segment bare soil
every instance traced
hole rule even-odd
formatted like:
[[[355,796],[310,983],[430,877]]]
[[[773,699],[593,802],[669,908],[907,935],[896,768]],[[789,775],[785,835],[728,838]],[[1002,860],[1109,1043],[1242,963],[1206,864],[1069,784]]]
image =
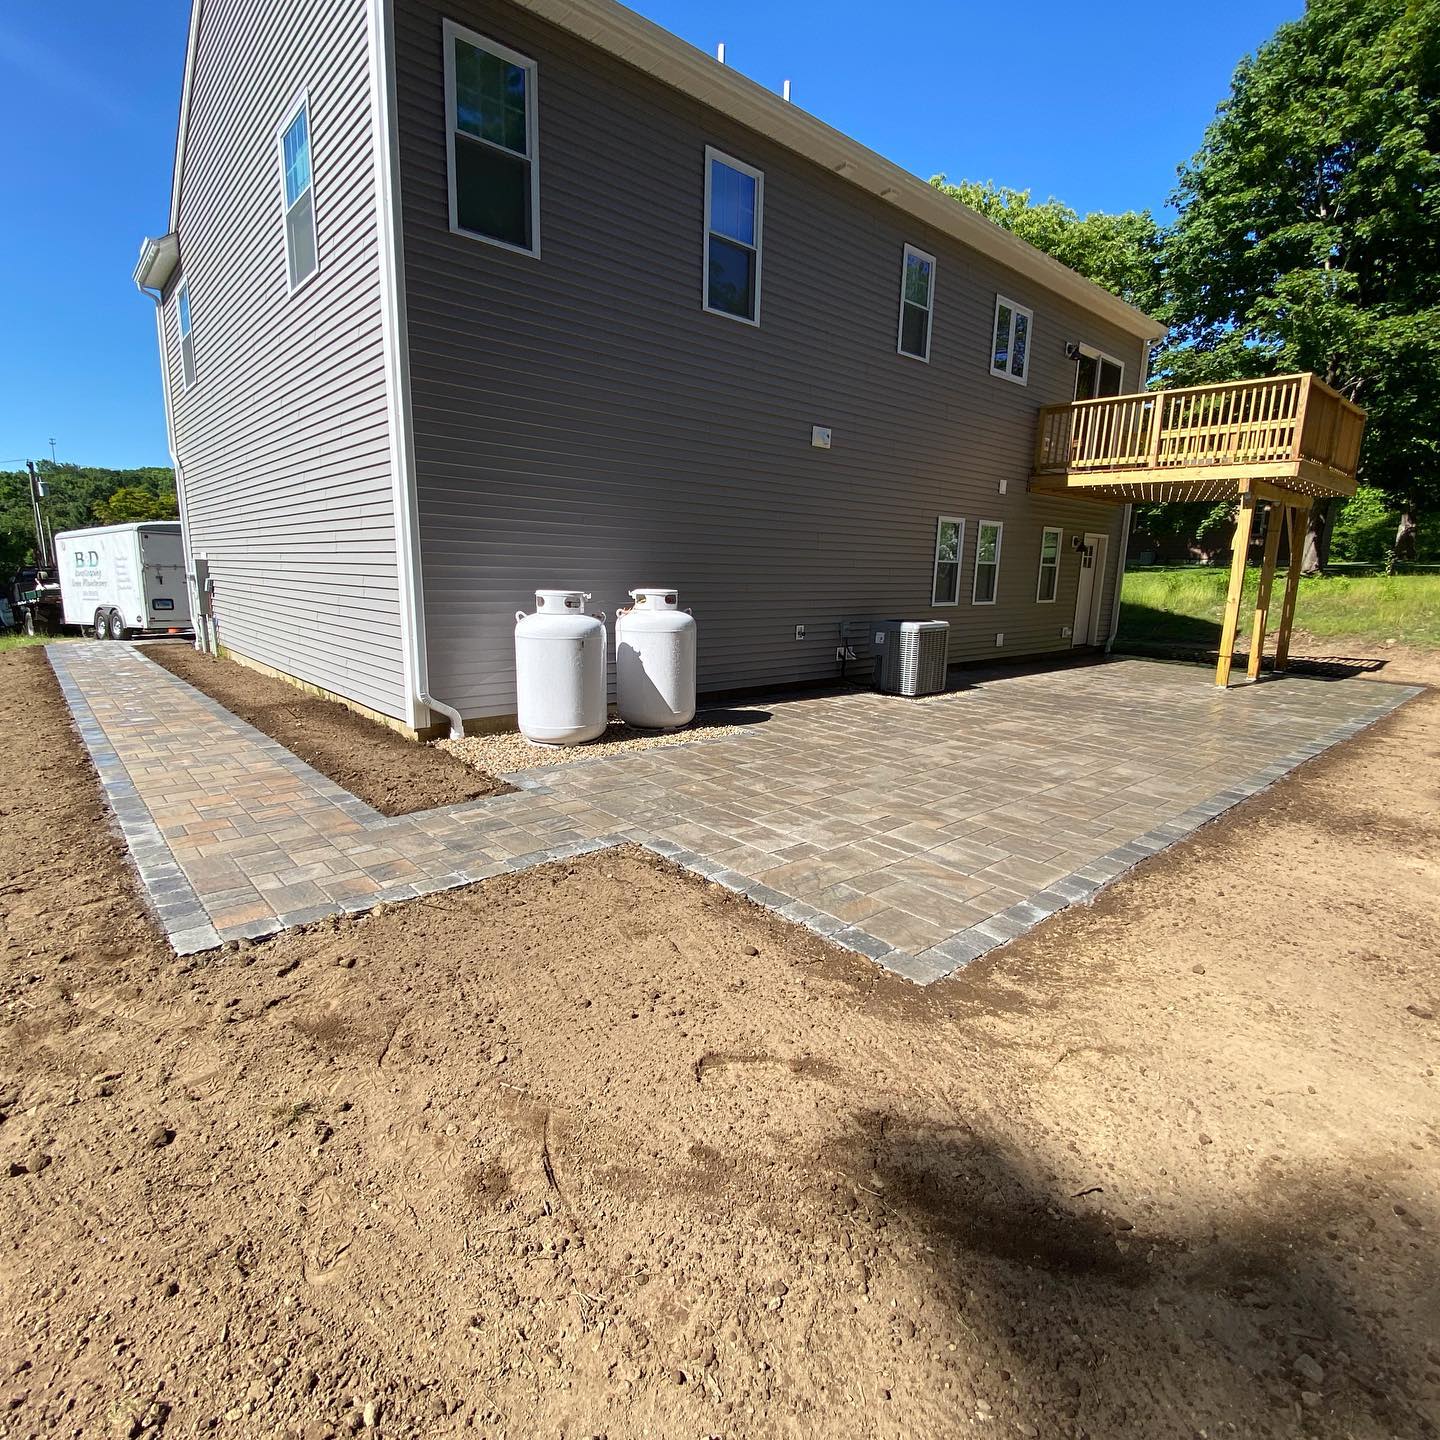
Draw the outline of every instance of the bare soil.
[[[634,851],[610,851],[192,961],[173,958],[145,921],[42,653],[0,655],[0,1239],[0,1433],[9,1436],[777,1436],[1430,1436],[1440,1408],[1437,882],[1440,878],[1440,698],[1426,696],[1114,887],[942,985],[920,991]]]
[[[384,815],[396,816],[510,791],[512,787],[437,747],[416,743],[334,701],[311,695],[289,683],[229,660],[205,655],[186,643],[165,642],[142,646],[147,657],[211,697]]]

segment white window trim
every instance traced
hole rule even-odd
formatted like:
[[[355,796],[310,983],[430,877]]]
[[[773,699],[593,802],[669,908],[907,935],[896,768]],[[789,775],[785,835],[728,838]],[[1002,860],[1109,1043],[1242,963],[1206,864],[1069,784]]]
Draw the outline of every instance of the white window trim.
[[[1125,364],[1122,360],[1087,343],[1081,341],[1077,347],[1080,354],[1092,359],[1109,363],[1118,367],[1120,371],[1120,393],[1124,395],[1125,373]],[[1078,385],[1078,370],[1076,378]]]
[[[989,367],[991,375],[1022,385],[1028,385],[1034,351],[1034,318],[1032,310],[997,292],[989,339],[990,349]],[[1012,359],[1016,318],[1022,313],[1027,319],[1027,344],[1025,374],[1018,377],[1010,373],[1009,369],[997,367],[994,362],[995,346],[995,331],[1002,305],[1011,311],[1010,331],[1006,346],[1007,368]]]
[[[962,588],[965,523],[964,517],[942,515],[937,518],[934,546],[934,561],[932,573],[932,608],[951,608],[959,606]],[[942,527],[947,524],[954,524],[957,528],[955,600],[949,601],[939,601],[935,599],[937,589],[940,560],[939,547]]]
[[[302,89],[285,113],[275,133],[275,141],[280,171],[279,195],[286,268],[286,279],[288,294],[293,296],[320,273],[321,263],[318,242],[317,196],[313,118],[309,113],[308,91]],[[295,284],[290,282],[289,228],[288,220],[291,207],[286,200],[286,170],[283,137],[303,109],[306,116],[307,144],[310,173],[309,189],[311,198],[311,227],[315,264],[311,271]]]
[[[934,256],[908,243],[903,249],[899,309],[897,328],[897,354],[923,363],[929,363],[934,324],[934,310],[935,290],[938,277],[938,262]],[[906,281],[909,261],[912,257],[929,262],[931,268],[928,296],[925,350],[923,355],[917,355],[903,349],[905,307],[906,303]]]
[[[1003,522],[991,520],[981,520],[977,522],[975,558],[973,568],[971,604],[976,605],[992,605],[998,603],[999,579],[1003,548]],[[981,600],[977,598],[980,563],[980,534],[987,525],[996,529],[996,540],[994,566],[995,572],[995,594],[990,600]]]
[[[704,173],[704,227],[702,239],[702,308],[705,312],[756,328],[760,327],[763,261],[764,173],[757,169],[708,144],[705,148]],[[753,318],[736,315],[731,312],[711,307],[709,303],[709,282],[712,197],[712,162],[717,161],[756,180],[755,221],[755,289]],[[743,243],[731,240],[735,244]]]
[[[189,393],[198,387],[198,364],[195,358],[193,308],[190,303],[188,278],[184,278],[175,291],[175,311],[182,377],[182,393]],[[183,318],[182,297],[184,302],[184,309],[190,311],[190,323],[188,329],[191,352],[190,374],[186,373],[184,354],[187,331]]]
[[[442,21],[444,63],[445,110],[449,228],[451,233],[516,254],[540,259],[540,168],[538,122],[538,66],[536,61],[447,18]],[[527,248],[462,228],[458,223],[455,150],[457,122],[457,103],[454,46],[456,38],[526,70],[526,136],[531,185],[531,247]]]
[[[1057,603],[1059,592],[1059,583],[1060,563],[1063,550],[1063,527],[1045,526],[1042,531],[1039,566],[1036,585],[1036,603]],[[1055,593],[1047,599],[1041,596],[1041,589],[1045,568],[1045,538],[1052,534],[1057,537],[1055,561],[1053,567],[1055,574]]]

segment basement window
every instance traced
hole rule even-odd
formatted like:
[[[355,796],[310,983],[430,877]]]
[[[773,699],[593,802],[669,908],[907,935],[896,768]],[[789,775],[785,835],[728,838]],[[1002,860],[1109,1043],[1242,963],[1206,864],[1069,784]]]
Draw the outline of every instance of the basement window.
[[[1028,356],[1032,334],[1033,317],[1032,312],[1001,295],[997,295],[993,339],[991,373],[1021,384],[1028,384]]]
[[[941,516],[937,523],[934,570],[932,584],[932,604],[936,606],[952,606],[958,604],[961,561],[965,521],[961,518]]]
[[[997,598],[999,569],[1003,528],[1002,522],[990,522],[981,521],[978,526],[972,604],[994,604]]]
[[[444,26],[450,230],[525,254],[539,256],[539,205],[537,135],[537,62],[446,20]]]
[[[904,247],[898,345],[898,353],[928,362],[929,358],[936,262],[934,257],[908,244]]]
[[[706,146],[705,212],[706,242],[703,261],[704,279],[704,310],[759,326],[764,173]]]
[[[1058,574],[1063,530],[1057,527],[1046,527],[1042,532],[1036,599],[1038,603],[1050,603],[1055,601],[1058,591]]]
[[[186,391],[196,384],[196,370],[194,345],[188,289],[188,281],[181,283],[177,297],[178,330],[179,329],[183,381]]]
[[[308,112],[308,100],[303,94],[279,129],[279,142],[288,284],[292,293],[318,271],[318,248]]]

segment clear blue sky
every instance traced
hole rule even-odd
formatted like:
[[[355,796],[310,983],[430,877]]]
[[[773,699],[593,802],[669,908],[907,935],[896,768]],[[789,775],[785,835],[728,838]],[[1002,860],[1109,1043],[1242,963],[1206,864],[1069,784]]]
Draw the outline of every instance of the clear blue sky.
[[[1302,8],[1302,0],[1213,0],[1202,9],[1131,0],[1077,6],[1065,0],[949,1],[897,18],[893,5],[840,0],[733,0],[721,8],[691,0],[637,0],[642,13],[708,51],[723,38],[729,63],[774,89],[790,77],[796,103],[916,173],[995,181],[1061,198],[1078,209],[1162,208],[1179,162],[1193,153],[1238,60]],[[152,309],[129,280],[141,235],[164,231],[189,0],[159,0],[138,7],[105,0],[8,0],[0,9],[0,260],[6,278],[0,309],[0,467],[48,455],[51,436],[60,460],[119,466],[168,463],[155,353]]]

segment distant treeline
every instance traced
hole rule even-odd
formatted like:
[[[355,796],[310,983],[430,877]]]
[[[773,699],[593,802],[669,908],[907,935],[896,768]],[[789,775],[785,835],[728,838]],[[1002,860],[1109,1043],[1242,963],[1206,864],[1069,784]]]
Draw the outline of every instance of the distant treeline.
[[[52,533],[89,526],[173,518],[178,514],[174,475],[168,466],[121,470],[42,461],[36,466],[47,493],[42,505],[44,521]],[[0,578],[7,579],[18,567],[34,559],[36,550],[28,474],[25,470],[0,471]]]

